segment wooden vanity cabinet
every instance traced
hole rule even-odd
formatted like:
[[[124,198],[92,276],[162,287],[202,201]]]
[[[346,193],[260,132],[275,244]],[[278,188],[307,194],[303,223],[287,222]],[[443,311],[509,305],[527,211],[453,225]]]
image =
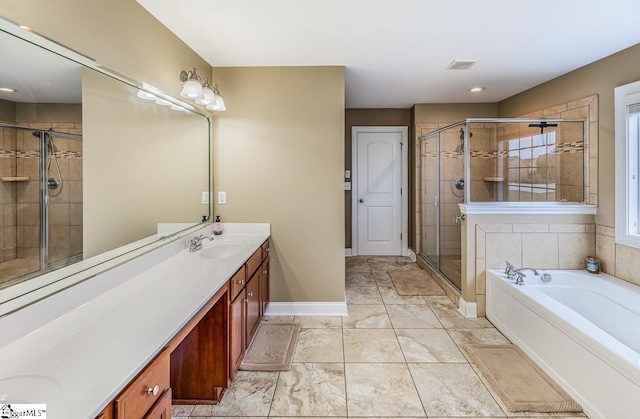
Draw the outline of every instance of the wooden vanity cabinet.
[[[261,317],[260,280],[260,272],[258,269],[246,286],[246,335],[245,340],[247,348],[255,333]]]
[[[158,414],[163,411],[168,412],[169,416],[164,416],[170,418],[171,407],[170,370],[170,354],[168,348],[165,348],[125,389],[115,400],[114,405],[116,419],[135,419],[151,417],[155,417],[159,418]],[[147,416],[154,413],[155,411],[155,416]]]
[[[229,363],[229,379],[233,380],[247,349],[252,339],[255,334],[268,302],[268,240],[247,260],[242,269],[232,277],[231,282],[238,285],[238,293],[231,298],[229,309],[229,332],[230,336],[229,343],[230,358]],[[243,273],[246,277],[243,289],[240,282]]]

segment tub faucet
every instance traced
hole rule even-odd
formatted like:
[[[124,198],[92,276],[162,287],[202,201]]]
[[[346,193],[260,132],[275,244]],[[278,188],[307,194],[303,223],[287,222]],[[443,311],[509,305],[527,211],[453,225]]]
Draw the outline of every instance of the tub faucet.
[[[212,241],[214,240],[214,238],[210,236],[204,236],[203,234],[199,234],[201,235],[195,236],[189,241],[189,252],[195,252],[201,249],[202,247],[202,240],[205,239]]]
[[[540,275],[537,269],[531,268],[527,268],[515,269],[515,267],[506,260],[506,264],[505,273],[509,280],[515,280],[515,284],[521,286],[525,284],[523,278],[527,276],[522,272],[528,270],[532,271],[536,275]]]

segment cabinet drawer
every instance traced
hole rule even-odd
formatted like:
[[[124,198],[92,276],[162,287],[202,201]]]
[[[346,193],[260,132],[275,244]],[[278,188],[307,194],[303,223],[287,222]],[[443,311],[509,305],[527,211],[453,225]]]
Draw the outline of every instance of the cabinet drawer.
[[[167,389],[161,397],[152,408],[144,417],[143,419],[171,419],[171,409],[172,405],[171,394],[171,389]]]
[[[262,259],[262,251],[260,247],[249,259],[245,265],[247,269],[246,275],[246,279],[247,283],[252,276],[260,266]]]
[[[264,260],[268,258],[269,257],[270,247],[270,241],[268,240],[261,246],[262,252],[262,260]]]
[[[116,419],[136,419],[144,417],[153,405],[163,396],[170,386],[170,354],[168,349],[164,349],[129,385],[120,395],[115,401],[116,413]],[[157,391],[153,391],[157,385],[158,387]]]
[[[230,300],[233,301],[236,297],[242,290],[245,286],[246,280],[245,266],[243,265],[232,277],[230,280]]]

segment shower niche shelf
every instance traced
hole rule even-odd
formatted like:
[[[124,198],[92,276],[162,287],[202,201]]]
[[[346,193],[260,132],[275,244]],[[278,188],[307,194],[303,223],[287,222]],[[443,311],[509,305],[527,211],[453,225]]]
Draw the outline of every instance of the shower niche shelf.
[[[1,181],[4,182],[25,182],[30,181],[30,177],[1,177]]]

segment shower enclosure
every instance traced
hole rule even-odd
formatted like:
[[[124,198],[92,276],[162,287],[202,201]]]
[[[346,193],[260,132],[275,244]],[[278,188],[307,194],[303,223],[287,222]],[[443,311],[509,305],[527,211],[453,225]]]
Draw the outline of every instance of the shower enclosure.
[[[585,166],[585,121],[576,119],[467,119],[418,137],[419,153],[419,209],[417,225],[419,229],[418,254],[435,268],[459,290],[462,282],[461,261],[461,223],[463,216],[460,211],[460,204],[470,204],[476,202],[501,202],[505,205],[522,205],[513,203],[540,202],[584,202],[584,177],[589,168]]]
[[[2,216],[0,220],[0,232],[2,247],[0,254],[0,289],[9,285],[80,260],[82,256],[82,138],[80,124],[56,124],[56,128],[38,128],[36,123],[29,126],[0,123],[0,167],[2,190]]]

